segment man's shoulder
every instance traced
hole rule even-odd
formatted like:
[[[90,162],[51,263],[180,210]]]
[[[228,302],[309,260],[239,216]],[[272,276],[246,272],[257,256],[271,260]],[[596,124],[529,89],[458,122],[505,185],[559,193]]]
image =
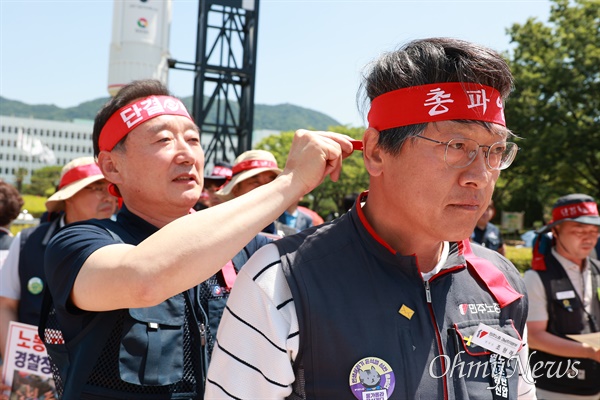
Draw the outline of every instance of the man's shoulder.
[[[335,252],[335,249],[345,245],[351,237],[350,231],[343,217],[335,220],[318,226],[314,226],[303,230],[296,234],[285,237],[275,242],[281,253],[301,253],[304,255],[320,255],[324,253],[328,253]]]
[[[118,238],[110,228],[115,226],[108,220],[87,220],[73,223],[65,226],[58,231],[52,238],[48,244],[48,251],[54,251],[52,249],[59,251],[64,251],[71,249],[89,247],[91,243],[98,242],[103,242],[105,245],[119,242]]]
[[[508,280],[511,286],[520,293],[525,293],[525,285],[521,274],[511,261],[496,251],[484,247],[479,245],[471,245],[471,246],[473,252],[476,256],[486,260],[490,263],[490,266],[496,267]]]

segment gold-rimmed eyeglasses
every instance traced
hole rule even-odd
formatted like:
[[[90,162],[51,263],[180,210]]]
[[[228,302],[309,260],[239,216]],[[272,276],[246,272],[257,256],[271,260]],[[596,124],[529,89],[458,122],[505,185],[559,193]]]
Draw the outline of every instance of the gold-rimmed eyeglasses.
[[[492,170],[503,170],[509,167],[514,160],[519,149],[516,143],[510,142],[497,142],[491,145],[480,145],[477,141],[466,138],[455,138],[445,142],[432,139],[424,136],[419,135],[414,137],[427,140],[445,146],[445,150],[444,159],[447,165],[453,168],[464,168],[471,164],[476,157],[480,148],[483,148],[487,166]]]

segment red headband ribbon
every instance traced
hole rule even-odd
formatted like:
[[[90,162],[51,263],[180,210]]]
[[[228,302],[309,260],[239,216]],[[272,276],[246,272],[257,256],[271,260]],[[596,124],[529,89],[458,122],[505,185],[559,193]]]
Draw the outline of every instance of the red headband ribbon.
[[[385,93],[372,100],[368,118],[369,126],[379,131],[383,131],[387,129],[415,124],[449,120],[476,120],[495,123],[506,126],[503,110],[502,98],[498,90],[488,86],[472,83],[449,82],[430,84],[399,89]]]
[[[101,131],[99,139],[99,146],[100,150],[111,151],[117,143],[125,137],[130,132],[142,123],[161,115],[179,115],[193,120],[190,116],[184,105],[179,99],[169,96],[150,96],[122,107],[111,116]]]
[[[552,210],[552,214],[553,222],[561,220],[567,218],[575,218],[588,215],[598,216],[598,205],[594,202],[582,202],[580,203],[572,204],[568,204],[563,206],[557,207]]]
[[[232,176],[232,170],[226,167],[219,166],[215,166],[212,171],[212,175],[216,175],[221,176],[225,178],[231,178]]]
[[[233,167],[232,171],[233,175],[235,175],[246,170],[254,169],[259,168],[271,168],[275,169],[278,168],[276,162],[265,160],[248,160],[241,162]]]
[[[103,175],[98,165],[94,163],[95,164],[90,164],[82,165],[72,168],[65,173],[61,178],[59,184],[59,190],[66,186],[70,184],[85,178],[96,175]]]

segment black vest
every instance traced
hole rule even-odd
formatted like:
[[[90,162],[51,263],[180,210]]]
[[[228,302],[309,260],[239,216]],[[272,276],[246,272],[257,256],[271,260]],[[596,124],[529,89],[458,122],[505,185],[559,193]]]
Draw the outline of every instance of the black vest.
[[[464,252],[468,242],[451,244],[448,267],[425,284],[420,274],[416,257],[391,253],[361,220],[355,209],[329,224],[307,230],[275,242],[281,256],[282,266],[292,293],[299,323],[299,354],[294,364],[296,379],[292,398],[321,399],[354,399],[353,393],[370,396],[366,390],[379,390],[396,382],[389,400],[422,399],[447,399],[492,399],[490,369],[487,374],[481,373],[486,363],[490,366],[490,353],[466,339],[475,335],[480,321],[514,338],[521,338],[525,324],[527,305],[524,286],[515,268],[494,252],[479,246],[472,248],[477,255],[495,261],[491,267],[500,279],[509,279],[502,287],[511,286],[516,288],[502,305],[487,289],[471,265],[465,261]],[[517,398],[518,373],[514,361],[511,366],[506,366],[508,398]],[[361,373],[370,379],[379,375],[380,381],[367,388],[367,383],[357,382]],[[470,362],[482,367],[478,373],[474,369],[467,375]],[[391,370],[394,378],[382,372]],[[376,370],[376,366],[385,365],[385,369]]]
[[[0,250],[8,250],[12,241],[15,238],[7,233],[2,230],[0,230]]]
[[[21,290],[21,296],[19,300],[18,313],[18,321],[37,326],[39,322],[43,296],[42,290],[46,287],[46,279],[44,271],[44,252],[49,241],[59,228],[60,217],[51,222],[43,223],[36,227],[26,229],[21,232],[21,247],[19,257],[19,278]]]
[[[208,321],[206,333],[207,354],[209,362],[211,356],[217,334],[217,330],[230,293],[226,285],[222,272],[220,271],[199,285],[200,295],[200,303],[202,307],[207,313],[206,317]],[[239,272],[241,268],[254,253],[261,247],[271,242],[272,240],[263,235],[259,234],[252,239],[237,255],[232,258],[232,263],[236,272]]]
[[[600,262],[590,259],[590,263],[592,282],[592,300],[591,315],[587,314],[580,299],[560,262],[550,253],[545,256],[546,271],[536,271],[540,277],[546,293],[548,314],[547,332],[566,339],[568,334],[583,334],[599,331],[600,317],[600,294],[598,290],[600,286]],[[593,395],[600,392],[600,364],[590,359],[581,359],[573,357],[566,358],[544,352],[536,349],[531,349],[530,364],[532,368],[539,362],[556,373],[549,377],[545,368],[535,374],[536,386],[552,392],[585,395]],[[573,367],[573,362],[579,362],[574,368],[583,372],[572,378],[566,373],[569,366]],[[575,296],[567,299],[559,293],[572,292]]]
[[[115,310],[106,312],[90,313],[87,326],[73,337],[64,341],[60,323],[61,315],[57,314],[50,296],[46,296],[39,329],[39,333],[45,344],[53,365],[53,373],[58,393],[62,400],[133,399],[203,399],[206,364],[204,328],[205,322],[199,312],[199,291],[194,288],[170,298],[154,307]],[[158,229],[131,213],[123,206],[116,220],[93,220],[72,224],[63,231],[92,229],[97,233],[98,226],[111,235],[116,243],[138,244]]]

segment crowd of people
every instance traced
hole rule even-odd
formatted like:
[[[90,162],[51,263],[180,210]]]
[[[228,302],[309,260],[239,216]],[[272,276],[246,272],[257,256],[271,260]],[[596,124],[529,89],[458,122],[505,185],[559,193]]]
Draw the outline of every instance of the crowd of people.
[[[509,67],[500,53],[474,43],[448,38],[415,40],[372,61],[364,72],[360,93],[369,112],[361,147],[344,134],[297,130],[284,167],[266,150],[248,150],[231,163],[222,160],[206,171],[199,129],[181,101],[157,80],[139,80],[125,86],[103,106],[95,118],[93,132],[94,157],[77,158],[63,167],[57,191],[45,203],[49,213],[58,217],[12,236],[9,229],[24,203],[14,187],[0,181],[0,355],[4,351],[10,320],[36,325],[50,359],[56,391],[61,399],[476,399],[600,399],[600,262],[592,257],[599,238],[600,217],[595,199],[585,194],[568,194],[554,203],[551,221],[537,232],[531,269],[523,277],[504,255],[504,244],[499,228],[490,222],[496,213],[492,197],[500,172],[509,167],[519,152],[504,118],[504,106],[514,84]],[[350,195],[345,213],[327,221],[299,204],[328,175],[336,182],[343,160],[359,147],[370,178],[364,193]]]

